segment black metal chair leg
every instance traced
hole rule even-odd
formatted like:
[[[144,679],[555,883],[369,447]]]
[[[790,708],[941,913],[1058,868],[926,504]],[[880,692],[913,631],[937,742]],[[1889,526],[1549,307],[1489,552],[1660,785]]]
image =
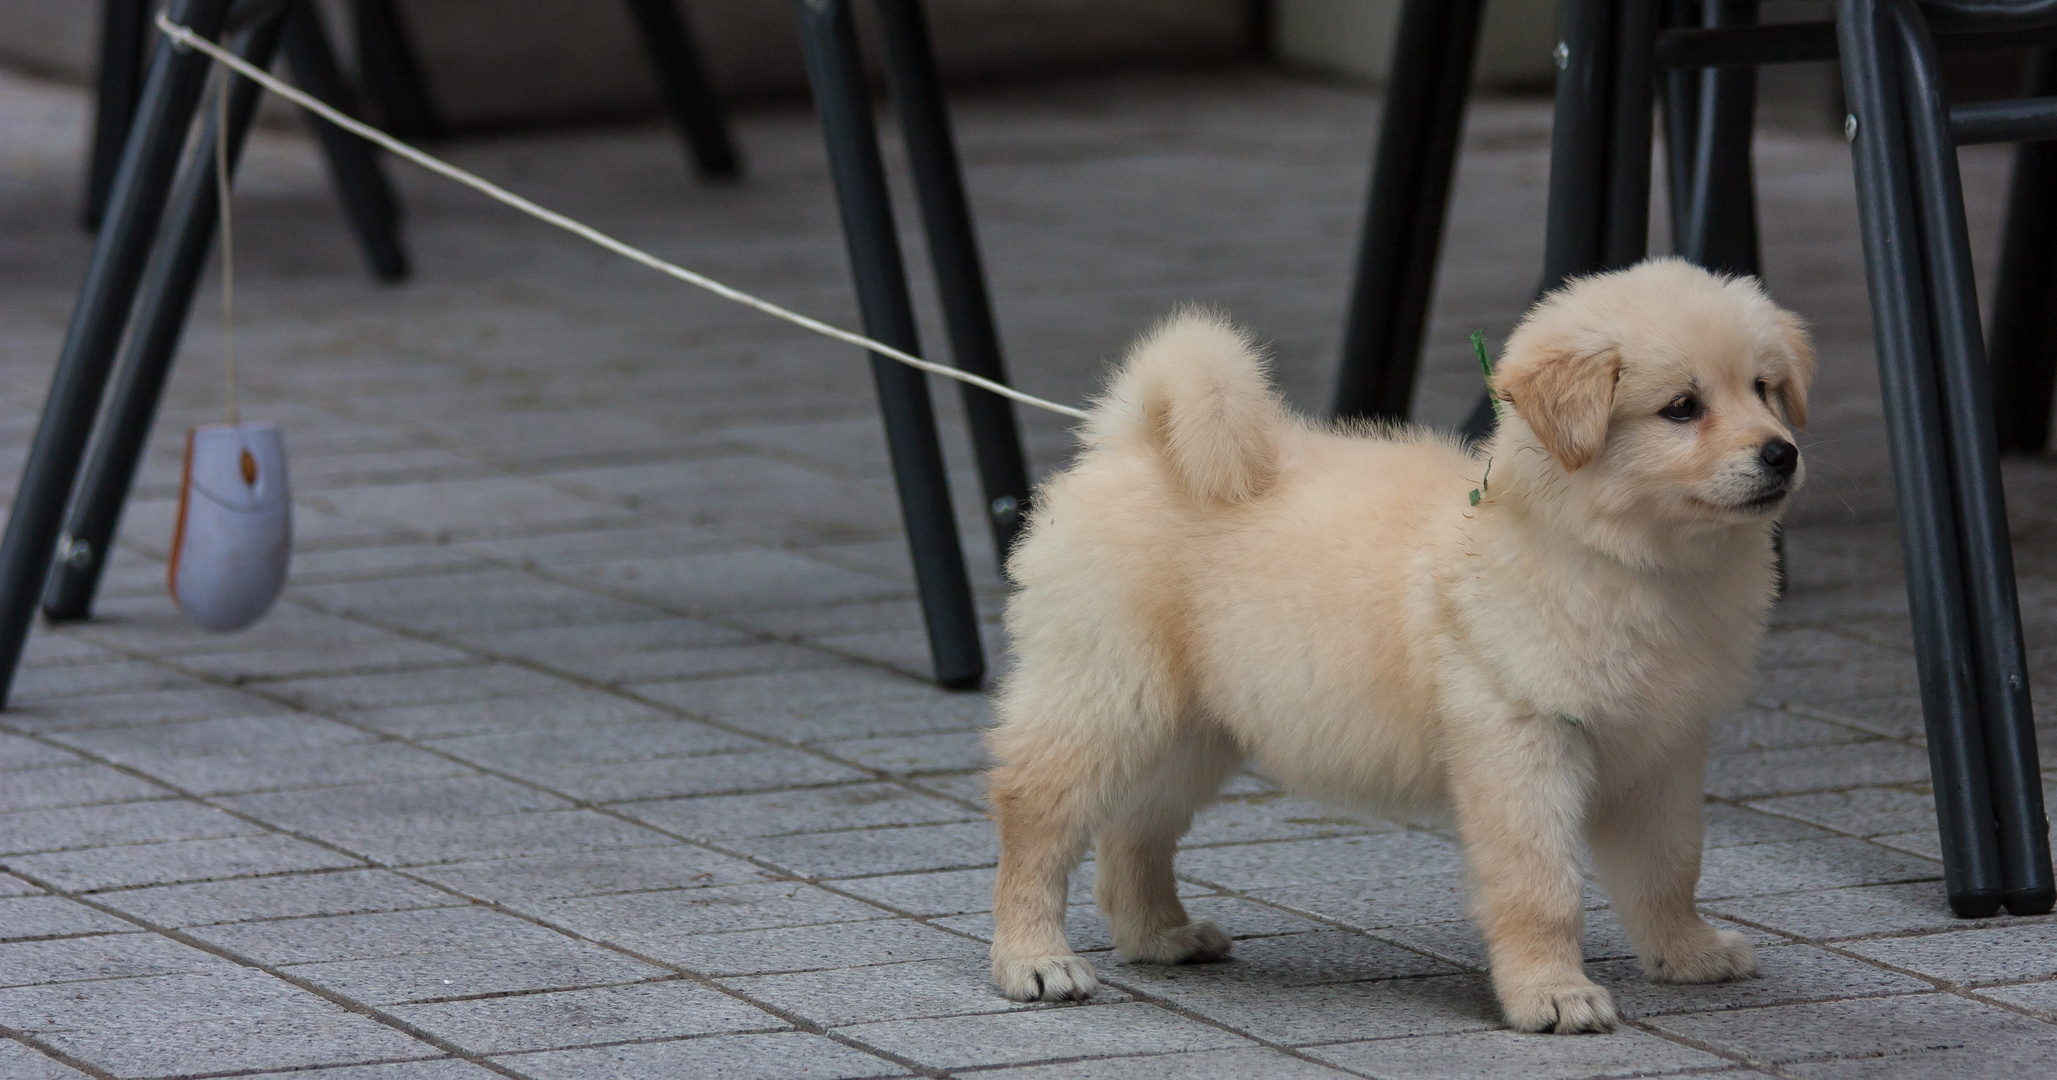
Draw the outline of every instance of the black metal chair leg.
[[[1930,301],[1936,332],[1937,383],[1942,394],[1971,639],[1976,652],[1992,810],[1997,821],[2005,906],[2013,915],[2043,914],[2057,904],[2057,881],[2053,881],[2026,664],[1994,428],[1991,398],[1955,145],[1932,40],[1912,0],[1888,0],[1898,52]]]
[[[723,110],[707,76],[702,55],[674,0],[627,0],[652,63],[659,90],[701,178],[708,179],[731,179],[740,174],[740,160]]]
[[[1483,0],[1407,0],[1401,11],[1343,340],[1334,411],[1337,418],[1405,419],[1410,411],[1478,40]]]
[[[101,222],[142,89],[151,4],[146,0],[103,0],[94,130],[82,223],[88,231],[96,231]]]
[[[151,253],[136,304],[134,323],[115,368],[114,385],[92,441],[43,594],[42,609],[53,620],[87,619],[176,351],[216,234],[219,210],[213,142],[219,125],[210,111],[198,141],[172,191],[163,240]],[[238,79],[230,100],[227,150],[232,178],[263,92],[253,81]],[[236,52],[257,67],[269,67],[285,31],[284,20],[275,20],[246,32],[236,44]]]
[[[1847,99],[1857,125],[1851,142],[1890,453],[1900,507],[1899,518],[1949,901],[1960,917],[1986,917],[2000,910],[2004,885],[1989,790],[1986,748],[1979,712],[1978,667],[1961,583],[1958,541],[1923,271],[1916,238],[1920,235],[1898,86],[1899,73],[1879,0],[1837,0],[1837,25]]]
[[[1694,192],[1694,178],[1698,170],[1698,126],[1700,118],[1703,72],[1695,70],[1670,70],[1664,75],[1664,96],[1661,112],[1664,127],[1669,221],[1674,253],[1684,255]],[[1664,25],[1668,27],[1696,27],[1702,24],[1704,0],[1666,0]]]
[[[886,64],[915,183],[929,250],[955,363],[962,369],[1004,384],[1007,376],[957,152],[921,0],[877,0]],[[993,537],[1002,566],[1026,518],[1031,494],[1026,460],[1012,402],[988,391],[960,383]]]
[[[0,705],[5,703],[29,631],[85,445],[168,192],[208,72],[209,60],[197,51],[176,49],[166,38],[158,41],[137,115],[112,188],[107,216],[99,234],[0,546]],[[219,36],[231,0],[173,0],[169,17],[212,39]]]
[[[918,336],[848,0],[796,0],[805,60],[822,123],[866,334],[898,349],[918,354]],[[982,644],[927,386],[923,374],[882,356],[872,355],[872,365],[938,682],[947,687],[972,688],[982,681],[985,671]]]
[[[2049,447],[2053,392],[2057,392],[2057,197],[2057,141],[2023,142],[2015,151],[1999,270],[1995,281],[1990,340],[1998,443],[2003,452],[2040,453]],[[2033,54],[2024,96],[2057,96],[2057,50],[2043,49]]]
[[[359,76],[372,114],[386,131],[402,139],[424,139],[442,136],[445,127],[430,94],[399,12],[392,0],[354,0],[353,7],[359,63]]]
[[[1606,200],[1602,254],[1604,267],[1617,268],[1631,266],[1647,256],[1652,165],[1654,84],[1651,53],[1658,24],[1659,4],[1656,0],[1629,0],[1616,8],[1609,130],[1607,135]]]
[[[403,281],[409,274],[408,259],[401,239],[399,202],[371,144],[311,115],[313,130],[322,143],[331,178],[352,229],[364,251],[374,276],[385,283]],[[354,116],[358,111],[357,96],[343,75],[318,13],[307,0],[293,0],[285,19],[285,55],[301,88],[330,105]]]
[[[1543,278],[1538,293],[1549,293],[1570,278],[1605,268],[1611,257],[1623,254],[1633,234],[1608,196],[1611,181],[1628,183],[1630,202],[1638,189],[1647,222],[1650,103],[1647,89],[1640,92],[1643,131],[1640,138],[1619,132],[1622,110],[1616,107],[1620,80],[1615,61],[1623,30],[1618,8],[1626,6],[1648,9],[1633,16],[1626,31],[1646,35],[1654,30],[1654,4],[1633,0],[1624,6],[1614,0],[1565,0],[1560,19],[1557,80],[1552,135]],[[1490,400],[1483,394],[1461,429],[1465,440],[1479,443],[1492,435],[1495,416]],[[1616,159],[1637,145],[1642,146],[1640,187],[1632,177],[1632,163]],[[1645,39],[1641,85],[1649,87],[1647,43]]]
[[[1756,70],[1752,67],[1725,67],[1675,75],[1698,80],[1695,104],[1700,112],[1692,128],[1692,167],[1683,215],[1673,217],[1683,226],[1675,235],[1675,250],[1690,261],[1717,272],[1756,275],[1760,272],[1759,239],[1755,201],[1752,146],[1756,99]],[[1752,0],[1703,0],[1703,25],[1711,27],[1752,25],[1756,22],[1757,4]]]

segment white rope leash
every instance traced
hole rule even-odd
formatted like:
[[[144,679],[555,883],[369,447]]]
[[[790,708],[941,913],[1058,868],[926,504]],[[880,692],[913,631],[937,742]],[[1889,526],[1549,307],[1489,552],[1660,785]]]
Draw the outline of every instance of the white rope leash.
[[[428,169],[474,189],[498,201],[631,260],[732,301],[748,306],[784,321],[889,358],[916,369],[962,382],[1026,405],[1076,419],[1089,419],[1084,410],[1042,399],[960,369],[928,361],[865,336],[816,320],[679,266],[612,237],[574,219],[542,207],[487,180],[418,149],[337,110],[277,78],[159,13],[155,21],[158,29],[182,47],[195,49],[333,124]]]

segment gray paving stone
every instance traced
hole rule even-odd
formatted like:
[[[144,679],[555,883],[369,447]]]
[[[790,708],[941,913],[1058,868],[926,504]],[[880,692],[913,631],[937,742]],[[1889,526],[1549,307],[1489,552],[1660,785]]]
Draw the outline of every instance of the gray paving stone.
[[[469,818],[414,818],[356,824],[321,831],[327,840],[377,862],[395,866],[418,866],[481,858],[504,858],[570,851],[669,845],[676,842],[655,832],[588,810],[489,815]]]
[[[469,816],[510,814],[524,811],[570,809],[571,802],[510,780],[489,776],[466,776],[439,779],[356,785],[336,788],[225,797],[217,801],[253,816],[288,827],[311,830],[316,827],[338,823],[371,823],[432,816]]]
[[[253,971],[225,965],[223,971],[156,978],[127,978],[0,991],[0,1012],[24,1030],[65,1052],[117,1076],[199,1075],[441,1056],[441,1051],[367,1017],[356,1015],[287,983]]]
[[[830,1027],[890,1020],[1033,1009],[1070,1009],[1074,1004],[1026,1004],[1009,1001],[991,986],[990,962],[982,952],[976,955],[868,966],[858,970],[837,968],[817,971],[723,978],[722,985],[810,1022]],[[1102,1004],[1131,1000],[1124,992],[1104,984],[1092,1002]]]
[[[1710,911],[1808,939],[1832,940],[1877,934],[1983,925],[1958,919],[1948,906],[1946,893],[1941,880],[1912,883],[1791,893],[1784,895],[1734,898],[1707,904]]]
[[[216,755],[159,760],[139,764],[135,767],[184,791],[203,796],[340,786],[370,782],[387,782],[473,775],[473,769],[438,755],[396,743],[373,742],[257,755]]]
[[[1348,1074],[1268,1048],[1244,1048],[1149,1056],[1105,1058],[1096,1060],[1000,1069],[979,1074],[1004,1080],[1118,1080],[1146,1073],[1164,1080],[1329,1080]]]
[[[1206,848],[1181,852],[1175,868],[1181,875],[1227,888],[1253,890],[1357,880],[1387,881],[1458,871],[1463,867],[1457,845],[1425,833],[1411,831],[1337,838]]]
[[[42,701],[62,700],[102,693],[194,688],[199,684],[190,678],[156,664],[130,660],[116,660],[108,662],[25,668],[19,672],[10,693],[11,699],[26,704]]]
[[[2046,1050],[2039,1047],[2016,1053],[2014,1047],[1969,1046],[1965,1047],[1861,1059],[1801,1063],[1784,1067],[1782,1071],[1787,1075],[1806,1080],[1883,1080],[1901,1077],[1946,1077],[1950,1080],[2010,1080],[2034,1073],[2047,1065]]]
[[[160,785],[100,764],[73,764],[28,770],[9,775],[6,783],[0,786],[0,813],[50,807],[74,806],[162,798],[169,793]]]
[[[95,900],[161,926],[185,927],[258,920],[346,915],[463,905],[466,901],[386,870],[353,869],[334,872],[304,873],[111,891],[96,895]]]
[[[849,969],[862,966],[944,958],[985,956],[986,944],[910,921],[892,919],[687,936],[668,939],[638,934],[632,946],[638,953],[709,976],[732,976],[838,968]],[[861,979],[862,975],[852,972],[850,978]]]
[[[2037,1053],[2045,1061],[2057,1048],[2057,1029],[2001,1008],[1934,993],[1865,1001],[1845,1001],[1654,1018],[1651,1023],[1659,1029],[1759,1062],[1780,1065],[1840,1058],[1865,1058],[1961,1048],[2007,1047],[2010,1054]]]
[[[1186,984],[1216,986],[1239,982],[1264,989],[1456,974],[1459,968],[1392,944],[1352,932],[1331,930],[1259,938],[1238,942],[1229,957],[1215,963],[1188,965],[1123,964],[1109,970],[1110,976],[1153,994]]]
[[[208,952],[152,934],[125,934],[19,942],[0,945],[0,986],[37,986],[85,981],[224,970],[234,965]]]
[[[127,887],[205,881],[268,874],[363,866],[361,860],[283,834],[262,835],[104,847],[8,857],[8,865],[17,871],[69,891],[84,892]]]
[[[1776,709],[1746,708],[1716,718],[1711,727],[1710,752],[1717,758],[1726,755],[1809,746],[1821,746],[1863,741],[1872,737],[1871,733]]]
[[[249,694],[217,687],[140,691],[22,704],[9,710],[8,723],[15,728],[34,733],[47,733],[230,717],[275,715],[280,707],[274,702]]]
[[[1258,796],[1220,801],[1202,811],[1180,844],[1186,848],[1226,843],[1244,843],[1260,841],[1315,839],[1394,831],[1400,828],[1392,823],[1317,802],[1285,796]]]
[[[194,937],[258,962],[279,965],[411,956],[425,953],[526,945],[541,947],[566,941],[561,935],[521,919],[482,906],[468,905],[359,914],[276,919],[195,927],[189,931]]]
[[[519,772],[525,766],[571,762],[606,763],[678,758],[725,751],[762,749],[764,743],[692,721],[668,717],[661,720],[615,724],[582,724],[575,728],[529,730],[438,739],[434,744],[437,750],[491,767]]]
[[[248,1074],[250,1080],[486,1080],[499,1074],[474,1063],[455,1058],[386,1062],[368,1065],[334,1067],[273,1073]]]
[[[1721,803],[1709,803],[1703,807],[1704,821],[1704,844],[1706,848],[1723,847],[1801,839],[1822,839],[1831,835],[1826,829],[1752,808],[1738,807]]]
[[[1947,982],[1971,985],[2057,979],[2057,920],[2045,917],[2027,921],[2007,920],[2004,925],[1960,932],[1843,943],[1842,948],[1890,965]]]
[[[1505,1030],[1346,1043],[1311,1049],[1313,1056],[1382,1080],[1452,1080],[1489,1075],[1521,1076],[1530,1080],[1597,1080],[1604,1077],[1645,1076],[1720,1068],[1731,1064],[1725,1059],[1630,1028],[1603,1038],[1549,1040]]]
[[[0,898],[0,941],[11,941],[99,934],[136,932],[138,927],[66,897],[44,895]]]
[[[753,642],[745,644],[719,645],[597,655],[560,660],[547,666],[600,682],[631,687],[640,687],[683,679],[798,671],[834,666],[845,661],[843,657],[803,645],[778,642]]]
[[[759,723],[839,713],[859,704],[890,705],[920,701],[933,696],[934,690],[912,679],[887,674],[868,668],[846,667],[812,672],[699,680],[643,689],[646,695],[702,716],[757,730]]]
[[[783,880],[713,887],[529,902],[517,905],[523,912],[588,937],[628,944],[642,937],[665,939],[686,935],[858,921],[891,917],[889,912],[800,882]]]
[[[841,1028],[842,1033],[866,1045],[937,1068],[954,1069],[1123,1053],[1143,1042],[1166,1051],[1191,1051],[1249,1045],[1243,1038],[1140,1002],[949,1017],[887,1021]]]
[[[73,766],[81,763],[81,758],[62,749],[19,735],[0,733],[0,771],[14,771],[45,768],[55,766]]]
[[[970,822],[729,840],[725,845],[806,877],[835,878],[962,868],[998,863],[998,838],[991,822]]]
[[[31,883],[8,874],[0,873],[0,896],[12,897],[19,896],[36,896],[45,895],[45,890]]]
[[[328,748],[370,741],[376,736],[324,718],[307,715],[236,717],[137,727],[68,732],[51,735],[52,739],[114,761],[127,763],[222,754],[247,754]]]
[[[765,873],[754,864],[684,845],[573,852],[421,867],[410,872],[481,900],[511,902],[752,883],[764,881]]]
[[[89,1075],[72,1068],[19,1042],[0,1038],[0,1073],[16,1080],[82,1080]]]
[[[1708,850],[1704,855],[1699,894],[1702,901],[1749,895],[1924,880],[1941,876],[1941,867],[1932,861],[1892,851],[1859,840],[1838,838],[1770,843]]]
[[[984,770],[993,764],[983,745],[984,731],[975,729],[957,732],[935,732],[912,736],[891,736],[820,743],[821,750],[860,766],[898,776],[915,776],[933,773],[952,773]]]
[[[671,717],[660,709],[596,690],[576,689],[558,693],[534,695],[521,698],[401,706],[350,711],[339,714],[358,724],[398,736],[427,739],[557,728],[576,729],[589,725],[663,720]]]
[[[838,883],[838,889],[861,896],[917,917],[991,911],[996,870],[992,868],[974,869],[937,871],[863,878]],[[1069,904],[1088,904],[1092,902],[1092,880],[1089,872],[1073,873],[1069,883]],[[1192,891],[1195,887],[1185,886],[1183,891]]]
[[[1723,756],[1710,760],[1706,790],[1731,799],[1824,789],[1893,784],[1920,784],[1928,781],[1928,761],[1925,751],[1903,743],[1884,740],[1843,745],[1804,747]]]
[[[690,613],[720,613],[742,608],[757,609],[856,599],[872,599],[904,594],[906,587],[899,582],[810,560],[792,553],[761,549],[630,559],[574,569],[569,572],[605,587],[618,587],[632,582],[637,592]]]
[[[664,830],[692,838],[709,840],[853,829],[887,825],[927,824],[971,820],[981,815],[950,802],[925,796],[894,784],[868,783],[728,796],[711,796],[636,803],[619,807],[620,812]]]
[[[2010,986],[1992,987],[1981,990],[1981,994],[2035,1014],[2046,1020],[2057,1020],[2057,982],[2041,982]]]
[[[1770,813],[1816,823],[1847,834],[1868,837],[1921,831],[1934,832],[1937,828],[1933,796],[1923,789],[1881,788],[1857,788],[1848,791],[1828,792],[1782,798],[1753,800],[1750,805]]]
[[[616,985],[666,977],[673,973],[590,943],[559,939],[548,942],[526,943],[511,947],[460,950],[300,964],[283,969],[351,999],[374,1005],[443,1001],[449,999]]]
[[[674,1041],[636,1043],[611,1047],[542,1052],[502,1058],[500,1062],[538,1080],[581,1080],[597,1076],[673,1076],[718,1077],[722,1080],[779,1080],[799,1076],[822,1080],[859,1080],[863,1078],[910,1075],[893,1063],[814,1034],[795,1034],[721,1035]]]
[[[1732,983],[1683,986],[1650,982],[1636,960],[1624,959],[1589,965],[1588,976],[1612,990],[1618,1008],[1627,1016],[1644,1017],[1673,1013],[1700,1012],[1860,997],[1924,992],[1931,987],[1922,981],[1805,945],[1757,947],[1760,976]]]
[[[492,1054],[685,1037],[721,1033],[790,1030],[790,1025],[772,1014],[696,983],[673,980],[662,982],[419,1005],[394,1006],[387,1010],[397,1017],[473,1053]]]
[[[301,703],[309,708],[335,710],[513,698],[563,691],[567,685],[554,677],[514,666],[478,663],[430,670],[366,675],[346,675],[280,681],[266,684],[266,691]]]
[[[737,793],[871,779],[869,775],[857,769],[798,750],[772,748],[711,755],[595,765],[575,761],[561,762],[536,761],[504,768],[509,773],[574,798],[607,801]]]
[[[184,800],[159,800],[97,806],[24,811],[0,815],[0,854],[9,855],[114,844],[133,844],[173,840],[255,835],[267,831],[219,810]]]
[[[1362,930],[1433,922],[1440,923],[1469,919],[1469,887],[1465,874],[1448,872],[1403,878],[1344,881],[1248,890],[1258,900]],[[1244,850],[1221,848],[1208,851]]]
[[[1471,974],[1297,987],[1260,986],[1231,979],[1207,980],[1205,967],[1193,967],[1194,976],[1159,994],[1174,1004],[1258,1038],[1295,1046],[1336,1041],[1339,1034],[1346,1038],[1382,1038],[1496,1029],[1502,1027],[1497,1004],[1483,976]],[[1113,975],[1118,986],[1126,981]]]

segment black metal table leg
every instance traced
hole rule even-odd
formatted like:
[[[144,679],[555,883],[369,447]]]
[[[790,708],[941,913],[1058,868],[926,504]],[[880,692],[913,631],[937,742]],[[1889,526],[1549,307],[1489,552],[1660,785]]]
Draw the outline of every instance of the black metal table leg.
[[[1698,114],[1691,128],[1691,170],[1684,179],[1684,206],[1674,209],[1676,251],[1691,262],[1717,272],[1756,275],[1760,269],[1758,225],[1755,206],[1752,146],[1756,99],[1756,68],[1736,66],[1675,73],[1672,78],[1696,80],[1695,104]],[[1711,27],[1753,25],[1757,16],[1756,0],[1703,0],[1701,25]]]
[[[740,174],[740,161],[723,109],[707,76],[702,55],[673,0],[627,0],[652,64],[659,90],[699,174],[704,179],[730,179]]]
[[[82,222],[88,231],[96,231],[102,220],[142,87],[151,6],[148,0],[103,0],[94,128]]]
[[[445,128],[427,87],[417,58],[399,12],[392,0],[353,0],[359,64],[359,78],[373,115],[387,132],[403,139],[439,138]]]
[[[373,145],[311,115],[309,120],[322,144],[332,180],[353,231],[361,245],[374,276],[385,282],[402,281],[409,275],[408,259],[400,235],[399,201],[381,167]],[[357,96],[343,75],[319,16],[309,0],[293,0],[286,17],[284,48],[300,87],[322,101],[354,116],[358,111]]]
[[[1477,47],[1483,0],[1408,0],[1401,9],[1343,340],[1334,411],[1338,418],[1405,419],[1410,411]]]
[[[1837,22],[1846,96],[1856,125],[1851,143],[1891,459],[1899,503],[1899,519],[1949,901],[1959,916],[1984,917],[2000,910],[2004,886],[1989,790],[1986,746],[1980,719],[1976,659],[1961,582],[1955,507],[1952,500],[1919,240],[1920,235],[1899,93],[1899,73],[1879,0],[1837,0]]]
[[[954,361],[958,367],[991,380],[1008,382],[978,245],[925,14],[920,0],[877,0],[887,69],[907,148]],[[1031,494],[1026,461],[1012,402],[988,391],[960,384],[994,541],[1002,566],[1025,520]]]
[[[848,0],[796,0],[805,59],[822,123],[866,334],[895,348],[919,354],[918,337]],[[938,682],[948,687],[976,687],[985,675],[983,650],[927,384],[922,373],[875,354],[871,361]]]
[[[2024,142],[2015,149],[1999,269],[1995,282],[1990,339],[1998,440],[2002,452],[2041,452],[2049,447],[2053,391],[2057,393],[2057,196],[2057,141]],[[2024,96],[2057,96],[2057,50],[2043,49],[2033,53]]]
[[[1601,252],[1605,268],[1623,268],[1634,264],[1648,255],[1648,227],[1652,165],[1654,84],[1651,53],[1658,24],[1659,0],[1624,0],[1615,10],[1612,81],[1605,188],[1606,202]]]
[[[1906,115],[1936,346],[1937,378],[1948,445],[1971,643],[1975,647],[1991,806],[1997,823],[2005,908],[2014,915],[2043,914],[2057,904],[2057,882],[2053,880],[2026,663],[1996,443],[1991,399],[1955,145],[1932,40],[1911,0],[1886,0],[1894,25]]]
[[[115,366],[114,385],[93,437],[42,597],[44,614],[58,620],[87,618],[137,468],[217,230],[219,209],[213,143],[219,125],[211,111],[171,195],[163,241],[151,252],[135,308],[134,323]],[[253,81],[237,79],[230,99],[227,155],[232,179],[263,92]],[[285,20],[273,20],[242,34],[235,51],[254,65],[268,68],[286,30]]]
[[[210,67],[205,55],[158,40],[135,123],[114,182],[107,215],[98,238],[0,545],[0,705],[5,703],[31,625],[76,473],[177,164]],[[173,0],[169,17],[212,39],[219,36],[231,0]]]

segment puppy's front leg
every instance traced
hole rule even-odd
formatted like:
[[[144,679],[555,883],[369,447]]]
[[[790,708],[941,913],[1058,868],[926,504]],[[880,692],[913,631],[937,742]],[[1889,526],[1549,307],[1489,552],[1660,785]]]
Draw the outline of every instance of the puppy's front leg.
[[[1695,910],[1695,893],[1700,871],[1704,828],[1701,809],[1704,766],[1697,755],[1622,791],[1605,793],[1595,806],[1590,828],[1590,841],[1596,867],[1638,949],[1645,970],[1654,981],[1678,983],[1705,983],[1747,978],[1758,970],[1748,939],[1735,931],[1715,931]]]
[[[1463,731],[1451,778],[1458,824],[1474,883],[1473,910],[1488,946],[1493,984],[1508,1023],[1518,1030],[1569,1033],[1612,1030],[1618,1020],[1608,992],[1585,977],[1582,960],[1582,880],[1574,857],[1592,774],[1591,757],[1582,735],[1551,717],[1510,713]]]

